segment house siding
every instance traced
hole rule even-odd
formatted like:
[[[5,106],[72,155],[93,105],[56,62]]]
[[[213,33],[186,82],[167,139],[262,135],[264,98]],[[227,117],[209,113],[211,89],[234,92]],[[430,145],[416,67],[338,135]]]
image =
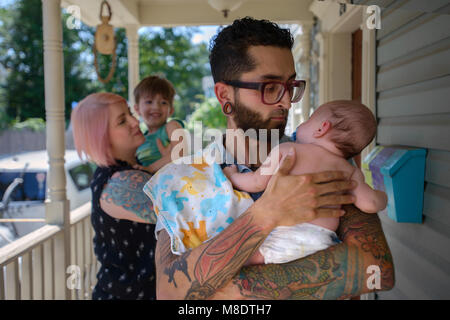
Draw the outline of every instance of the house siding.
[[[412,0],[408,1],[384,1],[381,16],[381,29],[377,31],[377,100],[376,111],[378,123],[377,145],[396,145],[426,148],[427,152],[424,194],[423,224],[397,223],[389,219],[383,211],[380,216],[385,234],[393,255],[396,278],[395,286],[393,290],[376,294],[379,299],[450,299],[450,293],[450,50],[450,1],[429,1]]]

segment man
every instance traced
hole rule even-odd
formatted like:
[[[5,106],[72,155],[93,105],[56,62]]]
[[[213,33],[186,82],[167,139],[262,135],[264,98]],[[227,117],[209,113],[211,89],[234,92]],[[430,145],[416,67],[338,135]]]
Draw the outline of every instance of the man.
[[[170,249],[170,239],[165,229],[159,233],[155,260],[157,271],[157,294],[159,299],[239,299],[250,298],[273,299],[330,299],[347,298],[371,291],[366,284],[371,275],[365,272],[370,265],[379,266],[381,280],[379,290],[387,290],[393,287],[394,277],[391,256],[377,216],[364,214],[356,210],[353,206],[345,207],[346,212],[343,217],[340,209],[322,208],[354,203],[354,197],[341,193],[355,186],[342,172],[328,172],[299,176],[292,176],[288,174],[295,161],[295,152],[281,160],[280,170],[272,178],[265,192],[251,207],[215,238],[179,256],[173,255]],[[293,40],[288,30],[281,29],[273,23],[244,18],[223,29],[214,40],[211,50],[210,61],[215,84],[215,93],[228,119],[228,129],[264,129],[284,131],[291,102],[297,100],[301,82],[294,82],[296,75],[291,51]],[[343,242],[307,257],[285,264],[241,267],[276,226],[307,222],[319,217],[335,217],[342,216],[338,233]],[[238,144],[236,148],[226,148],[235,157],[242,155],[249,167],[249,144]],[[225,139],[225,146],[229,147],[229,140]]]

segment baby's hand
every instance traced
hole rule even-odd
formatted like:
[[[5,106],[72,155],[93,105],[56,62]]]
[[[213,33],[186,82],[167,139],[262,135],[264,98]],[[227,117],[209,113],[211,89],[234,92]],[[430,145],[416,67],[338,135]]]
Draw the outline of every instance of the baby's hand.
[[[223,171],[226,177],[230,180],[230,177],[234,174],[238,173],[238,170],[236,165],[230,165],[232,166],[228,166],[223,169]]]

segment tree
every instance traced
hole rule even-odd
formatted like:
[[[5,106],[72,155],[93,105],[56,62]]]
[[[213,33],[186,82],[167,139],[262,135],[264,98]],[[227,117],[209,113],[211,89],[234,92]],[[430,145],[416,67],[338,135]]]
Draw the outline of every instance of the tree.
[[[186,128],[192,131],[194,128],[194,122],[198,121],[202,122],[202,126],[208,128],[222,129],[222,130],[226,129],[227,123],[226,117],[222,113],[221,105],[215,97],[213,98],[209,98],[200,103],[195,103],[195,110],[190,117]]]
[[[42,4],[40,0],[18,0],[6,8],[8,17],[0,27],[1,48],[5,53],[0,56],[0,63],[9,72],[3,85],[5,100],[4,98],[6,117],[9,122],[19,122],[31,118],[40,118],[45,119],[43,47]],[[65,80],[65,100],[66,118],[70,117],[71,103],[86,95],[95,88],[89,88],[90,79],[86,75],[84,68],[86,64],[82,59],[81,53],[86,49],[86,45],[78,37],[79,30],[69,30],[64,23],[67,16],[63,16],[63,40]]]
[[[16,0],[4,9],[0,7],[0,65],[6,69],[7,75],[3,85],[0,80],[0,92],[3,91],[3,97],[0,101],[0,129],[5,122],[10,126],[17,122],[21,122],[29,118],[45,118],[42,13],[41,0]],[[194,109],[196,104],[203,100],[197,95],[202,93],[202,78],[210,73],[208,62],[208,52],[205,44],[194,45],[190,40],[196,28],[178,28],[174,29],[164,29],[160,32],[144,32],[139,36],[141,77],[156,73],[162,74],[173,83],[177,93],[175,104],[175,116],[184,120]],[[69,16],[64,13],[62,18],[63,34],[65,99],[65,114],[67,122],[70,117],[73,102],[77,102],[90,93],[102,91],[112,92],[128,98],[128,75],[127,42],[124,29],[115,28],[117,46],[117,65],[114,75],[109,83],[105,84],[98,81],[95,72],[92,46],[94,41],[95,28],[81,24],[81,29],[68,29],[66,23]],[[108,73],[112,57],[99,55],[99,66],[103,77]]]

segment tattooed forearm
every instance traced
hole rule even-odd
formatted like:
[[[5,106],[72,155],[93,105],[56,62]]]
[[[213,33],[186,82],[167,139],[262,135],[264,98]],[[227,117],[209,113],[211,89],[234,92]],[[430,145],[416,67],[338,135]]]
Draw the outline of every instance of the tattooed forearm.
[[[194,272],[194,281],[191,286],[186,295],[185,299],[204,299],[209,297],[214,294],[216,290],[226,284],[254,252],[264,240],[266,236],[262,234],[261,230],[253,223],[251,214],[247,213],[242,216],[238,219],[228,228],[222,232],[222,236],[211,240],[201,254],[195,265]]]
[[[327,250],[321,251],[302,259],[281,265],[262,265],[247,267],[243,268],[239,274],[233,280],[233,284],[237,286],[243,296],[254,299],[331,299],[337,297],[333,296],[336,290],[345,286],[345,281],[346,275],[344,271],[348,264],[349,253],[347,249],[344,245],[337,245]],[[359,277],[355,273],[354,277]]]
[[[358,295],[369,291],[366,285],[367,276],[366,269],[371,264],[379,264],[382,274],[382,281],[381,290],[390,290],[393,285],[393,270],[392,259],[377,216],[364,214],[352,207],[348,209],[339,230],[344,243],[332,247],[296,261],[280,265],[262,265],[243,268],[238,275],[233,278],[233,285],[238,287],[242,296],[257,299],[342,299]]]
[[[180,256],[173,255],[170,249],[170,238],[166,231],[162,231],[158,237],[156,256],[158,298],[169,299],[203,299],[212,298],[220,288],[227,284],[259,246],[267,236],[254,221],[252,214],[248,211],[237,219],[216,237],[198,247],[187,252]]]
[[[150,175],[144,172],[135,170],[128,170],[119,172],[113,175],[103,190],[101,200],[117,205],[135,214],[142,219],[151,223],[156,223],[156,218],[151,201],[147,195],[143,192],[143,188],[146,182],[150,179]]]
[[[381,223],[377,214],[367,214],[358,210],[353,206],[346,206],[346,215],[342,219],[337,233],[344,242],[354,244],[372,260],[374,265],[380,266],[381,274],[381,290],[388,290],[393,287],[395,280],[392,255],[381,227]]]

